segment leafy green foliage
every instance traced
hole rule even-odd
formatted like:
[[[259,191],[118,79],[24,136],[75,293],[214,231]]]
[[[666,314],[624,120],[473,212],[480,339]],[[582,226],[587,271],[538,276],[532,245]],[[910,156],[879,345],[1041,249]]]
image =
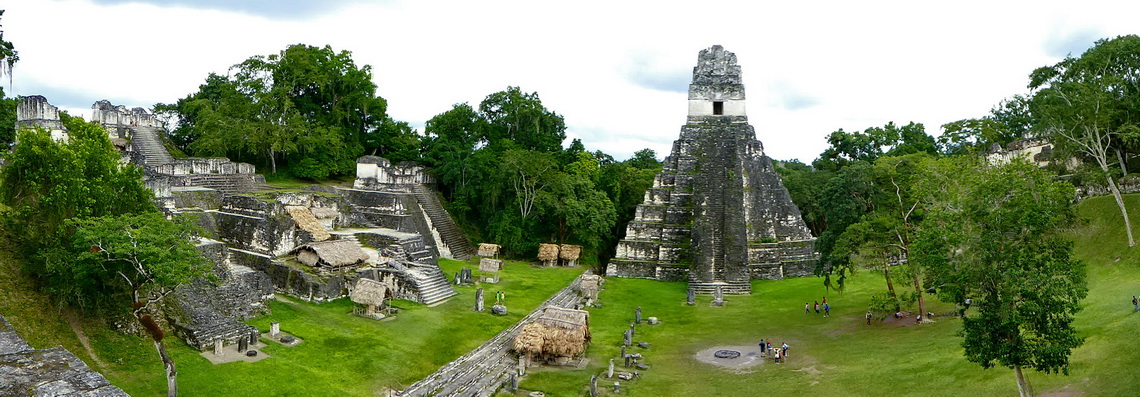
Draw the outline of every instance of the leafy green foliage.
[[[944,154],[978,154],[986,152],[994,145],[1004,146],[1016,140],[1024,138],[1030,135],[1033,119],[1030,113],[1028,104],[1029,98],[1020,95],[1016,95],[991,109],[990,114],[981,118],[959,120],[942,125],[943,134],[938,137],[938,144]]]
[[[934,154],[938,151],[934,138],[926,134],[923,124],[912,122],[900,127],[891,122],[882,127],[871,127],[861,132],[848,132],[841,129],[831,133],[827,139],[830,146],[821,153],[819,158],[812,163],[816,169],[835,171],[853,162],[859,161],[872,162],[882,156],[893,156],[917,153],[925,153]]]
[[[318,47],[295,44],[276,54],[252,57],[232,67],[229,77],[210,74],[197,92],[172,104],[156,104],[156,113],[177,117],[179,123],[172,133],[174,142],[183,150],[197,156],[221,156],[270,166],[273,173],[278,173],[278,162],[298,177],[320,179],[353,173],[355,159],[365,152],[386,157],[395,162],[419,159],[419,135],[406,123],[393,120],[386,115],[387,101],[376,95],[370,66],[357,67],[348,51],[334,52],[330,46]]]
[[[619,193],[613,158],[600,152],[589,153],[579,140],[573,140],[565,150],[561,146],[566,137],[563,117],[544,107],[537,93],[525,93],[518,87],[509,87],[505,90],[488,95],[477,110],[464,102],[426,122],[423,153],[426,161],[432,166],[451,213],[475,235],[502,245],[506,254],[531,256],[543,242],[578,244],[585,248],[584,258],[588,259],[603,251],[611,250],[617,225],[624,230],[625,223],[618,222],[617,200],[628,200],[635,194],[639,203],[644,190]],[[657,163],[650,150],[635,160],[642,164]]]
[[[208,273],[207,261],[195,247],[198,233],[189,219],[180,218],[174,223],[156,211],[137,214],[112,215],[68,220],[67,225],[75,230],[65,249],[64,260],[49,262],[47,268],[48,290],[63,301],[86,310],[127,309],[129,303],[159,298],[176,286]]]
[[[7,73],[11,84],[12,73],[15,63],[19,62],[19,55],[12,43],[3,39],[3,30],[0,30],[0,77]],[[0,10],[0,16],[2,16],[5,10]]]
[[[0,87],[0,157],[4,157],[11,145],[15,140],[16,109],[19,102],[18,98],[8,98],[4,96],[4,91]]]
[[[70,219],[156,211],[152,202],[153,194],[143,186],[141,170],[136,166],[120,164],[118,152],[113,148],[104,129],[96,123],[88,123],[78,118],[70,118],[65,122],[70,138],[65,142],[54,141],[47,130],[25,129],[18,132],[20,142],[7,159],[8,163],[0,172],[0,202],[10,208],[5,217],[7,225],[13,231],[26,255],[38,255],[42,248],[58,247],[70,229],[64,222]]]
[[[967,359],[985,368],[1000,365],[1016,369],[1026,367],[1049,373],[1068,372],[1070,353],[1083,342],[1073,325],[1075,315],[1080,309],[1079,301],[1087,295],[1084,264],[1072,257],[1072,245],[1066,233],[1075,219],[1072,184],[1054,181],[1047,173],[1028,163],[1015,162],[1001,167],[970,167],[962,163],[949,165],[958,179],[967,179],[969,183],[938,191],[939,201],[930,212],[931,227],[923,235],[924,256],[936,258],[942,283],[953,285],[944,296],[956,302],[970,297],[974,304],[963,320],[963,345]]]

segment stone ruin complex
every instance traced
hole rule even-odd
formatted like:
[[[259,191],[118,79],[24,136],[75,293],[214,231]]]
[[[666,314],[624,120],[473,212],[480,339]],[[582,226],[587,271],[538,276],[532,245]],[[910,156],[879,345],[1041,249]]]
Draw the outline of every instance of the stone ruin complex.
[[[813,249],[814,239],[772,165],[745,114],[745,93],[736,56],[719,45],[700,51],[689,90],[688,118],[654,182],[627,228],[626,236],[618,245],[615,258],[608,264],[607,276],[630,277],[664,280],[687,280],[698,294],[712,294],[718,289],[727,294],[749,294],[751,279],[774,279],[812,274],[818,254]]]
[[[94,371],[78,358],[61,346],[44,349],[34,349],[22,338],[4,318],[0,315],[0,396],[81,396],[124,397],[129,396],[120,389],[112,385],[100,374]]]
[[[163,122],[142,108],[127,109],[104,100],[94,103],[92,120],[103,124],[113,142],[124,152],[123,159],[143,167],[146,186],[156,193],[156,205],[169,215],[195,216],[205,232],[198,249],[213,262],[217,282],[200,279],[179,287],[163,309],[175,333],[199,351],[254,338],[259,330],[240,321],[265,313],[267,301],[277,292],[317,302],[348,297],[361,278],[382,282],[391,297],[433,305],[457,294],[435,261],[439,257],[466,260],[474,249],[442,206],[425,168],[407,164],[392,165],[381,157],[365,156],[358,160],[358,179],[351,188],[316,187],[306,190],[275,190],[267,186],[252,165],[221,158],[173,158],[162,143]],[[58,140],[67,139],[57,108],[41,96],[24,97],[18,108],[17,127],[48,128]]]

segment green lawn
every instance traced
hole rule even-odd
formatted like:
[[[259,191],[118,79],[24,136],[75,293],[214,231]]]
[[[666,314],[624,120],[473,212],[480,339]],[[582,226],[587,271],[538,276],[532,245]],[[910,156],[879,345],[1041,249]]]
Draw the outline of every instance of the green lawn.
[[[635,340],[650,342],[645,360],[651,367],[639,381],[622,382],[628,396],[806,395],[811,396],[963,396],[1011,396],[1017,393],[1012,371],[1005,368],[984,369],[963,359],[957,333],[961,323],[953,318],[937,318],[934,324],[906,327],[888,324],[863,325],[863,316],[871,294],[883,289],[882,277],[863,271],[850,280],[849,289],[842,294],[824,289],[818,277],[753,282],[753,296],[730,296],[726,307],[711,307],[706,296],[694,307],[684,305],[686,284],[609,278],[600,297],[604,307],[591,309],[591,329],[594,341],[588,352],[590,363],[584,370],[534,370],[522,383],[523,389],[544,391],[553,396],[581,396],[591,374],[601,373],[609,359],[617,356],[622,332],[632,320],[634,307],[641,305],[645,316],[658,316],[664,324],[639,326]],[[351,306],[345,300],[321,305],[292,301],[271,303],[273,314],[249,322],[264,330],[272,321],[281,321],[283,329],[306,340],[294,348],[268,347],[271,358],[260,362],[212,365],[176,339],[169,344],[178,366],[183,396],[247,395],[251,396],[372,395],[384,387],[401,387],[418,380],[512,324],[576,276],[582,269],[538,269],[522,263],[507,263],[502,284],[487,287],[489,302],[497,290],[506,290],[511,314],[503,318],[472,312],[474,287],[459,287],[460,295],[432,309],[406,301],[397,304],[402,310],[394,321],[378,322],[348,315]],[[1079,213],[1086,219],[1075,233],[1075,253],[1088,264],[1090,291],[1076,325],[1087,342],[1072,355],[1071,376],[1026,372],[1037,392],[1077,396],[1130,396],[1140,389],[1140,378],[1132,374],[1140,365],[1140,354],[1130,347],[1140,326],[1140,314],[1134,314],[1129,300],[1140,293],[1140,248],[1126,248],[1118,210],[1110,196],[1083,201]],[[92,364],[58,310],[14,272],[14,256],[0,251],[0,311],[39,349],[61,344]],[[83,325],[112,382],[138,397],[164,393],[161,368],[152,347],[141,338],[121,335],[87,319]],[[792,346],[788,365],[763,364],[747,372],[735,372],[699,362],[692,357],[697,351],[718,345],[753,345],[761,337]],[[834,306],[831,319],[802,313],[803,303],[824,297]],[[444,260],[442,266],[449,275],[470,264]],[[931,310],[940,313],[950,311],[952,306],[934,301]],[[1140,195],[1127,196],[1130,208],[1140,208]]]
[[[271,322],[281,322],[283,330],[304,339],[302,344],[289,348],[271,343],[264,351],[272,357],[255,363],[240,362],[214,365],[177,339],[168,339],[169,349],[178,366],[180,396],[371,396],[384,387],[400,388],[424,377],[513,324],[582,272],[581,268],[535,268],[526,263],[508,262],[502,273],[502,284],[485,285],[488,312],[473,312],[475,287],[456,287],[459,295],[438,306],[430,307],[407,301],[395,301],[400,313],[391,321],[376,321],[350,315],[352,304],[346,298],[322,305],[287,299],[270,303],[272,314],[248,322],[266,332]],[[109,367],[102,370],[113,383],[136,397],[165,394],[161,363],[152,346],[141,338],[122,335],[95,324],[88,324],[85,328],[98,355]],[[56,339],[69,341],[64,345],[91,364],[64,321],[54,320],[48,330],[34,332],[31,339],[48,343],[32,343],[41,348],[60,343],[39,334],[58,335]],[[501,318],[488,313],[497,290],[505,291],[510,314]],[[444,260],[441,266],[449,275],[466,266],[477,268],[475,264]],[[24,315],[8,317],[22,331],[39,328],[22,320]],[[1,312],[7,315],[13,308],[3,307]]]
[[[940,317],[935,324],[906,327],[885,324],[865,325],[863,317],[871,295],[885,288],[881,275],[866,271],[851,279],[849,289],[841,294],[825,290],[819,278],[753,282],[753,296],[729,297],[725,307],[710,307],[708,297],[701,297],[694,307],[684,305],[686,284],[627,279],[609,279],[602,294],[603,307],[590,310],[594,342],[589,351],[590,368],[574,371],[545,371],[529,376],[520,386],[557,396],[582,394],[591,374],[602,373],[609,359],[618,357],[622,331],[630,325],[635,307],[641,305],[645,317],[658,316],[664,323],[657,326],[639,325],[635,341],[648,341],[652,346],[643,352],[650,367],[641,380],[623,383],[631,396],[700,395],[712,396],[753,395],[869,396],[894,395],[931,396],[1010,396],[1018,394],[1012,370],[1000,367],[987,370],[963,359],[959,336],[960,320]],[[1110,196],[1082,202],[1079,214],[1085,219],[1075,234],[1076,254],[1089,265],[1089,291],[1076,325],[1087,342],[1072,355],[1070,376],[1026,372],[1036,392],[1073,392],[1065,395],[1106,396],[1136,395],[1140,380],[1134,373],[1140,366],[1140,354],[1131,349],[1140,327],[1140,314],[1132,313],[1131,296],[1140,294],[1140,248],[1127,248],[1118,209]],[[785,341],[792,347],[788,365],[763,364],[746,373],[738,373],[694,360],[695,352],[718,345],[754,345],[762,336],[777,344]],[[832,318],[803,314],[803,303],[818,300],[825,295],[833,307]],[[952,306],[935,301],[931,309],[937,313],[952,311]],[[1130,208],[1140,208],[1140,195],[1127,196]]]

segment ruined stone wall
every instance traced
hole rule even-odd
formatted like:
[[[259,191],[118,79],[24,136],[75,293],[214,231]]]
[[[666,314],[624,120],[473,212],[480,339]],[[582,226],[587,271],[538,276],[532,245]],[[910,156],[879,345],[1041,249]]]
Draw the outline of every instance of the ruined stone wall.
[[[121,105],[113,105],[109,100],[101,100],[94,103],[92,106],[93,111],[91,121],[99,123],[106,126],[141,127],[145,127],[164,128],[163,123],[157,117],[141,107],[137,107],[129,109]]]
[[[417,184],[432,184],[434,180],[425,167],[411,163],[404,163],[393,166],[387,159],[375,156],[363,156],[357,160],[357,177],[353,187],[357,189],[378,190],[409,191],[406,187]]]
[[[53,139],[61,141],[66,139],[66,134],[59,116],[59,112],[58,108],[50,104],[45,97],[36,95],[21,97],[16,109],[17,117],[15,128],[19,129],[24,128],[43,128],[49,130]]]

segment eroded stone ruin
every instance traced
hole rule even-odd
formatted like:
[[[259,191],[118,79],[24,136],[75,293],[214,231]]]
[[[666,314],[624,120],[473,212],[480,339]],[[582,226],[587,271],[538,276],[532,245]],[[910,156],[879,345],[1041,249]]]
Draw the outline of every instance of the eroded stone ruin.
[[[252,165],[221,158],[173,158],[162,143],[163,122],[144,109],[116,106],[105,100],[94,103],[92,120],[102,124],[117,147],[124,152],[123,160],[143,167],[146,186],[156,193],[156,205],[169,215],[194,215],[207,234],[197,248],[214,263],[216,282],[200,279],[179,287],[162,309],[174,331],[190,345],[204,351],[221,344],[236,344],[256,337],[258,330],[240,321],[266,312],[266,301],[278,293],[318,302],[348,297],[361,278],[381,283],[391,297],[432,305],[457,294],[437,264],[436,257],[467,259],[474,249],[441,205],[426,169],[412,164],[391,165],[386,159],[366,155],[358,161],[358,179],[351,188],[316,187],[305,190],[279,190],[268,187]],[[17,127],[37,127],[50,129],[58,140],[68,139],[57,108],[41,96],[24,97],[19,107]]]
[[[111,384],[100,374],[94,371],[78,358],[61,346],[44,349],[34,349],[22,338],[4,318],[0,315],[0,396],[81,396],[128,397],[126,393]]]
[[[719,288],[726,294],[748,294],[751,279],[774,279],[812,274],[817,255],[813,249],[814,239],[763,149],[745,113],[745,93],[736,56],[719,45],[700,51],[689,90],[689,117],[664,164],[664,169],[656,177],[617,248],[616,257],[608,264],[607,276],[646,278],[662,280],[687,280],[698,294],[711,294]]]

